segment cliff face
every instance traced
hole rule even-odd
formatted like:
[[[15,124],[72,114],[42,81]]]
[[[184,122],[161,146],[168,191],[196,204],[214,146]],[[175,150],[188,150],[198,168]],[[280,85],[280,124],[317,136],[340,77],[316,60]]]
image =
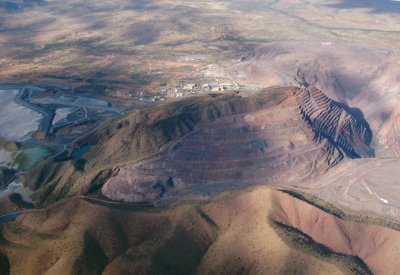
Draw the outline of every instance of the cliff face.
[[[350,158],[370,157],[374,156],[373,150],[369,147],[372,137],[372,133],[361,112],[357,110],[352,110],[345,105],[334,101],[314,87],[296,89],[295,94],[302,115],[304,119],[314,132],[314,140],[324,144],[326,155],[326,159],[329,164],[334,165],[341,161],[346,156]]]

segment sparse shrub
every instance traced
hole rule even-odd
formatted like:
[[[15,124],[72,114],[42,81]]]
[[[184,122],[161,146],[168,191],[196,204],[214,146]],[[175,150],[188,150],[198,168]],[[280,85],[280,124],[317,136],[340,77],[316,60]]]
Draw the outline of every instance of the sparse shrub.
[[[85,167],[86,161],[85,159],[79,159],[75,161],[74,164],[75,169],[79,171],[83,171]]]

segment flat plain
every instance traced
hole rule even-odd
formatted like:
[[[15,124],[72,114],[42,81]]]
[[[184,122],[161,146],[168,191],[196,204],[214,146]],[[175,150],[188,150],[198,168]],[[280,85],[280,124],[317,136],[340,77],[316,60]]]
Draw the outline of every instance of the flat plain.
[[[0,86],[17,89],[0,92],[0,184],[12,183],[0,190],[0,274],[360,274],[395,274],[399,271],[400,207],[398,184],[400,147],[399,77],[400,73],[400,1],[306,0],[223,0],[217,1],[173,0],[117,0],[113,1],[9,0],[0,2]]]
[[[314,0],[310,1],[269,0],[265,1],[170,1],[166,0],[156,1],[149,0],[133,1],[125,0],[111,1],[53,1],[10,1],[0,7],[2,13],[0,25],[0,82],[69,82],[82,89],[97,93],[104,93],[110,97],[115,96],[115,90],[125,89],[131,94],[140,89],[154,93],[156,88],[168,85],[197,68],[213,63],[239,59],[255,48],[272,41],[305,40],[340,40],[399,49],[398,3],[391,1],[364,1],[358,5],[352,5],[345,0],[329,1]]]

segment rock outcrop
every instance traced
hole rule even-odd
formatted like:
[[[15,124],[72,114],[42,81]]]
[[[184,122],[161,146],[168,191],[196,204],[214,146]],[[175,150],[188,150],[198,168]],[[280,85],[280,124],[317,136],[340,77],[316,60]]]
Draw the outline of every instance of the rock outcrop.
[[[295,93],[302,116],[314,132],[314,139],[319,142],[324,142],[324,149],[326,152],[326,160],[331,165],[335,165],[341,161],[346,156],[350,158],[370,157],[374,156],[373,150],[369,147],[372,137],[372,133],[361,112],[357,110],[352,110],[345,105],[334,101],[328,97],[319,90],[314,87],[303,88],[296,89]]]

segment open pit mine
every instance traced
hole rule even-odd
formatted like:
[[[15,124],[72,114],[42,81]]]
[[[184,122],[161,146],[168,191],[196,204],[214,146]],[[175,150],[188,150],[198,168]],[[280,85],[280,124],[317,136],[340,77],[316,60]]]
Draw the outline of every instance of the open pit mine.
[[[225,91],[175,100],[149,108],[137,109],[107,123],[74,143],[75,148],[87,146],[91,149],[78,159],[72,159],[67,153],[41,162],[31,171],[18,177],[34,192],[32,198],[37,208],[19,215],[13,224],[1,226],[0,263],[8,263],[14,273],[24,274],[39,258],[41,265],[34,266],[36,274],[86,273],[92,270],[105,274],[143,274],[229,274],[244,273],[259,274],[272,273],[293,274],[297,272],[308,274],[395,274],[399,271],[400,209],[399,188],[400,169],[400,101],[400,53],[393,50],[340,42],[299,42],[270,43],[243,60],[206,67],[198,71],[201,77],[212,76],[240,82],[243,86],[253,84],[265,87],[256,91]],[[13,210],[12,202],[3,204],[3,210]],[[47,250],[53,251],[51,260],[45,257]]]
[[[298,88],[292,87],[260,92],[270,95],[261,99],[259,110],[232,115],[196,127],[188,134],[170,144],[162,155],[138,164],[123,166],[117,175],[109,179],[102,188],[102,193],[111,199],[133,202],[157,202],[165,200],[173,200],[192,199],[226,189],[254,184],[286,184],[302,182],[323,174],[346,158],[373,157],[373,151],[370,147],[372,134],[368,124],[365,120],[351,113],[350,109],[330,99],[316,88]],[[271,98],[280,94],[285,98],[270,107]]]

